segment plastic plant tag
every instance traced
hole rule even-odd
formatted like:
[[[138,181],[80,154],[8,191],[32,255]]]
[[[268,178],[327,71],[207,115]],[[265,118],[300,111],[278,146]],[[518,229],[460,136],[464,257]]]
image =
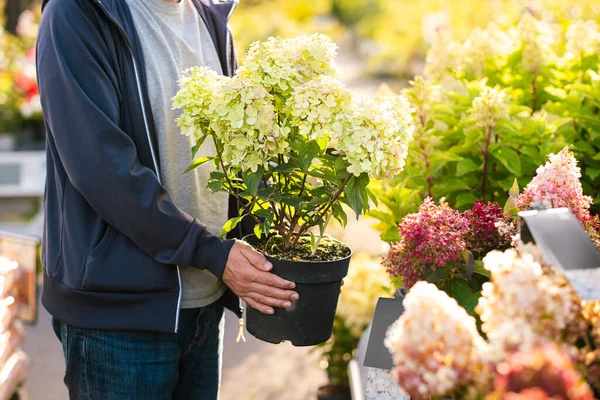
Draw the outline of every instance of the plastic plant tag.
[[[600,253],[596,248],[585,230],[574,215],[567,208],[524,211],[519,213],[519,227],[521,239],[524,243],[536,243],[548,263],[559,268],[583,300],[600,300]]]
[[[401,316],[404,311],[403,304],[403,297],[398,298],[379,298],[377,303],[370,333],[365,357],[363,365],[367,367],[377,368],[387,370],[393,369],[393,362],[392,357],[389,351],[384,345],[384,341],[388,328]]]

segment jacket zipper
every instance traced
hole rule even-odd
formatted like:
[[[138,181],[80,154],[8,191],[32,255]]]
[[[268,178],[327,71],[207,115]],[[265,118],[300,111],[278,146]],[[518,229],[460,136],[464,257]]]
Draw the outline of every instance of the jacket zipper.
[[[139,75],[138,64],[133,51],[131,43],[123,29],[114,19],[106,9],[101,0],[95,0],[110,21],[117,27],[123,38],[126,44],[132,59],[140,103],[147,137],[155,172],[159,183],[162,183],[161,180],[156,156],[151,138],[147,115],[142,90],[141,81]],[[177,333],[178,329],[181,302],[182,298],[182,285],[180,267],[176,266],[177,270],[178,286],[178,296],[174,332]]]

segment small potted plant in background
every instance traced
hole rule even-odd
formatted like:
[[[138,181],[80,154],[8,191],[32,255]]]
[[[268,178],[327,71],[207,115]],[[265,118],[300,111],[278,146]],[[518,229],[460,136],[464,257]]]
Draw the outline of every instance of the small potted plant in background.
[[[273,273],[296,283],[300,298],[289,310],[277,309],[274,315],[265,315],[249,308],[247,315],[247,330],[258,338],[275,344],[288,339],[295,345],[314,345],[330,338],[342,278],[347,274],[351,251],[346,245],[326,236],[325,231],[332,217],[344,225],[348,219],[343,204],[349,206],[358,216],[366,212],[375,199],[368,186],[371,179],[390,178],[402,172],[414,128],[410,105],[404,96],[389,96],[359,101],[338,82],[334,59],[337,46],[324,35],[317,34],[291,39],[274,38],[252,44],[244,63],[233,77],[223,77],[206,68],[197,68],[187,71],[181,81],[182,88],[174,99],[174,106],[183,110],[178,122],[183,133],[197,137],[194,155],[207,139],[215,142],[217,156],[196,158],[190,169],[212,162],[217,170],[213,171],[208,186],[214,192],[224,191],[236,197],[241,205],[239,216],[227,222],[221,234],[229,232],[246,216],[256,221],[255,235],[246,239],[274,264]]]

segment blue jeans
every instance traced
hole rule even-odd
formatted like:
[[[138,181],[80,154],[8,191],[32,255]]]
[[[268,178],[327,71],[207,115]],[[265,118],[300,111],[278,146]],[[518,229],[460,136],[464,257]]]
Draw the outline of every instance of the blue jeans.
[[[111,331],[82,329],[54,320],[53,326],[62,344],[66,362],[65,382],[71,400],[210,400],[218,398],[221,364],[221,342],[223,307],[217,303],[203,308],[181,310],[178,333],[169,334],[152,332]]]

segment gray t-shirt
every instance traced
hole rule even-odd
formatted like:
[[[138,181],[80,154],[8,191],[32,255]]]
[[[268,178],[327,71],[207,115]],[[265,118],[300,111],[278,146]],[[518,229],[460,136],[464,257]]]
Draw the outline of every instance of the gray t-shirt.
[[[209,163],[189,173],[183,174],[184,170],[192,163],[191,148],[194,142],[193,138],[181,135],[175,121],[180,112],[172,110],[172,99],[179,89],[178,82],[182,71],[193,66],[207,66],[222,74],[218,55],[207,27],[190,0],[181,0],[178,4],[161,0],[127,0],[141,41],[147,77],[150,102],[157,133],[160,158],[159,162],[162,183],[178,207],[206,224],[211,232],[218,234],[227,220],[228,196],[224,193],[213,194],[206,187],[209,174],[214,167]],[[206,306],[219,299],[225,290],[224,284],[208,271],[180,265],[182,278],[182,308],[193,308]],[[196,157],[215,155],[214,143],[210,140],[206,140]]]

